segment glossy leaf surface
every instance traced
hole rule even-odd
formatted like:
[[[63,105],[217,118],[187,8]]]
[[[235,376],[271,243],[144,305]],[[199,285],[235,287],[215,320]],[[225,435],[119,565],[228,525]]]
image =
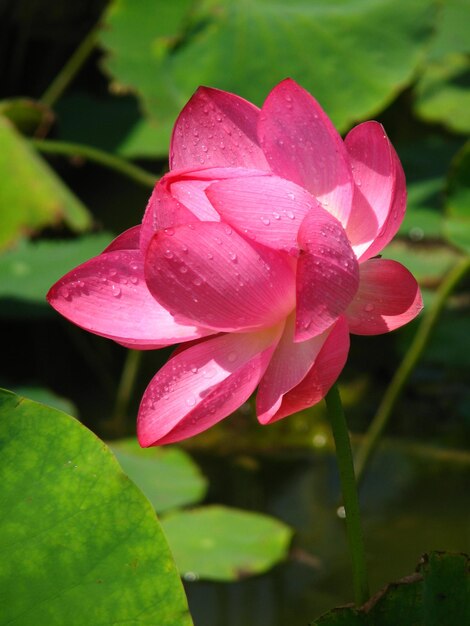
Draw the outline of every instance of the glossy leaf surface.
[[[136,625],[187,626],[192,625],[183,591],[164,536],[150,504],[135,485],[127,478],[106,446],[80,423],[63,413],[5,391],[0,391],[0,474],[2,486],[0,524],[0,583],[1,625],[13,624],[42,626],[63,625],[72,622],[76,625],[127,623]]]

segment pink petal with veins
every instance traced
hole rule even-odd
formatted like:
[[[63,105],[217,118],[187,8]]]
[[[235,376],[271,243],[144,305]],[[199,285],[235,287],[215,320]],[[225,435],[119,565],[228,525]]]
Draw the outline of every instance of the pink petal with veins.
[[[122,233],[118,236],[107,246],[103,252],[108,252],[120,250],[134,250],[139,249],[139,245],[141,225],[136,226],[132,227]]]
[[[195,435],[207,429],[234,411],[249,398],[265,371],[282,329],[282,323],[276,328],[255,333],[225,334],[199,343],[173,356],[153,378],[144,394],[138,416],[138,436],[140,444],[145,447],[175,442]]]
[[[385,246],[390,242],[398,231],[405,215],[407,196],[405,175],[398,157],[392,147],[392,155],[394,163],[395,179],[395,186],[393,199],[391,207],[385,222],[381,228],[372,244],[362,256],[360,261],[372,258],[382,251]]]
[[[142,223],[140,237],[140,249],[144,256],[152,238],[157,231],[173,227],[177,225],[199,221],[197,217],[186,207],[180,202],[172,196],[168,188],[166,177],[163,177],[155,187],[146,208]]]
[[[254,176],[249,178],[229,179],[212,184],[207,190],[207,196],[223,220],[251,239],[276,250],[284,250],[291,253],[298,253],[297,234],[303,219],[311,209],[324,211],[319,203],[308,191],[292,182],[276,176]]]
[[[205,169],[191,170],[182,170],[174,171],[164,177],[165,185],[172,196],[186,207],[201,221],[217,221],[221,218],[210,202],[205,192],[208,186],[218,181],[235,179],[235,180],[253,177],[260,177],[269,175],[269,173],[254,169],[249,169],[241,167],[214,167]]]
[[[295,319],[292,314],[287,322],[282,336],[275,350],[268,367],[260,383],[256,403],[258,419],[263,424],[268,423],[277,412],[282,404],[283,397],[303,380],[312,367],[329,334],[329,330],[315,337],[299,343],[294,342]]]
[[[350,213],[353,194],[353,180],[346,151],[342,139],[325,113],[315,99],[291,79],[287,79],[275,87],[269,95],[261,110],[258,127],[258,133],[261,145],[273,172],[302,186],[312,193],[328,211],[338,218],[342,224],[346,225]]]
[[[193,223],[199,221],[219,221],[220,217],[205,193],[206,188],[213,183],[222,180],[233,178],[241,178],[264,175],[255,169],[219,167],[218,168],[185,169],[171,172],[163,177],[156,186],[148,203],[142,224],[141,240],[141,250],[144,255],[149,242],[157,230],[163,229],[187,223]]]
[[[377,254],[390,240],[398,229],[403,218],[406,200],[404,174],[396,154],[383,128],[379,123],[371,121],[357,126],[350,131],[345,140],[345,145],[349,154],[355,182],[355,191],[352,210],[346,229],[354,250],[359,260],[365,260]]]
[[[421,311],[423,304],[418,284],[410,272],[398,262],[385,259],[371,259],[360,265],[360,280],[358,290],[346,313],[351,333],[363,335],[375,335],[391,331],[411,321]]]
[[[297,266],[297,295],[295,341],[303,341],[321,333],[331,326],[344,311],[352,300],[357,290],[359,277],[358,264],[345,232],[340,223],[324,209],[317,209],[309,212],[303,221],[298,234],[298,239],[301,252]]]
[[[347,322],[342,316],[329,332],[324,342],[322,347],[308,372],[299,384],[283,395],[281,405],[273,415],[272,411],[263,416],[263,421],[259,418],[262,424],[272,423],[287,416],[308,408],[321,401],[338,378],[346,362],[349,349],[349,336]]]
[[[62,315],[79,326],[95,334],[109,338],[126,345],[141,349],[152,349],[209,335],[213,331],[198,328],[194,325],[185,325],[176,323],[172,316],[153,298],[148,289],[144,277],[142,257],[139,250],[119,250],[104,253],[79,266],[60,279],[50,290],[47,296],[49,303]]]
[[[295,307],[294,278],[288,257],[253,243],[249,243],[227,225],[219,222],[199,222],[156,233],[148,248],[145,273],[148,286],[155,298],[179,320],[185,323],[193,323],[221,331],[238,331],[269,327],[282,319]]]
[[[266,159],[258,143],[256,131],[259,111],[257,107],[240,97],[227,92],[205,87],[200,87],[179,115],[173,131],[170,149],[170,168],[213,166],[217,167],[234,166],[250,167],[269,170]]]

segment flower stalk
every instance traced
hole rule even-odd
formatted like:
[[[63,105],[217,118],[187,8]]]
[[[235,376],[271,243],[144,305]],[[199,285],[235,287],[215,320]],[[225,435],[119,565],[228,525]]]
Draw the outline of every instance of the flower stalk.
[[[137,376],[141,365],[143,352],[129,349],[127,352],[120,380],[114,409],[112,422],[116,435],[121,436],[125,435],[125,427],[128,409],[132,396]]]
[[[142,168],[135,165],[124,159],[94,147],[86,145],[54,140],[30,139],[31,145],[41,153],[83,158],[127,177],[139,184],[150,189],[154,187],[158,176]]]
[[[359,501],[350,440],[339,391],[336,385],[332,386],[325,398],[329,418],[335,443],[345,515],[347,537],[351,559],[355,602],[358,607],[362,605],[369,599],[369,589],[362,529],[361,527]]]
[[[53,107],[60,98],[88,59],[95,47],[99,31],[100,23],[91,30],[78,47],[62,69],[41,97],[41,102],[48,107]]]

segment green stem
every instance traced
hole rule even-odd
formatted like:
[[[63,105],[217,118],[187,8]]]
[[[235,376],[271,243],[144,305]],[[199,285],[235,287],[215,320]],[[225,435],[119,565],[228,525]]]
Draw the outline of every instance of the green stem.
[[[369,593],[363,536],[361,526],[359,504],[350,439],[339,392],[336,385],[332,386],[325,399],[335,443],[346,522],[346,530],[352,565],[355,601],[357,606],[364,604],[369,599]]]
[[[434,300],[423,316],[421,323],[408,350],[393,377],[384,395],[377,411],[358,451],[355,460],[356,476],[359,484],[362,480],[366,468],[376,448],[397,401],[405,385],[428,343],[431,334],[443,310],[447,300],[458,283],[470,269],[470,257],[465,257],[459,261],[449,273],[436,292]]]
[[[116,435],[124,435],[125,423],[130,402],[135,382],[140,366],[142,358],[142,351],[132,350],[128,350],[124,364],[117,392],[112,421]]]
[[[39,151],[46,154],[53,154],[80,157],[96,163],[104,167],[118,172],[128,177],[138,183],[149,188],[153,188],[159,176],[130,163],[126,160],[96,148],[90,146],[79,144],[52,140],[30,139],[30,143]]]
[[[95,26],[83,40],[65,65],[52,82],[42,96],[41,102],[48,107],[52,107],[62,95],[70,83],[74,78],[85,62],[93,50],[95,46],[98,33],[99,27]]]

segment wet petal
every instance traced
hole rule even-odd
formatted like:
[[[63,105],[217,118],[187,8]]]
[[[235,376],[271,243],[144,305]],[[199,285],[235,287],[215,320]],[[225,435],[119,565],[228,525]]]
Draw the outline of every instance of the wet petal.
[[[275,87],[269,95],[261,110],[258,127],[260,142],[273,172],[302,186],[312,193],[325,207],[345,225],[350,214],[353,192],[353,181],[345,148],[340,136],[318,103],[311,95],[289,78]]]
[[[259,111],[257,107],[240,97],[224,91],[201,86],[196,92],[180,114],[174,127],[170,150],[170,169],[186,167],[217,166],[241,166],[268,169],[265,157],[258,143],[256,130]]]
[[[199,222],[193,225],[183,225],[166,232],[157,232],[149,246],[146,259],[146,277],[149,288],[155,298],[179,320],[205,326],[222,331],[245,330],[271,326],[285,317],[295,306],[294,277],[288,258],[255,243],[250,244],[225,223]]]
[[[207,190],[207,196],[223,220],[251,239],[276,250],[284,250],[288,252],[298,251],[297,235],[301,222],[310,209],[321,208],[317,201],[308,191],[292,182],[276,176],[254,176],[249,178],[234,178],[212,184]]]
[[[354,250],[360,260],[365,260],[376,254],[389,242],[398,229],[403,218],[406,198],[404,194],[405,188],[404,174],[395,152],[383,128],[379,123],[371,121],[357,126],[350,131],[345,140],[345,145],[350,158],[355,184],[353,207],[346,229]],[[379,247],[372,244],[378,237],[381,232]]]
[[[172,196],[168,188],[168,179],[164,176],[155,187],[146,207],[142,223],[140,237],[140,249],[144,256],[146,252],[149,244],[156,231],[173,227],[180,224],[196,222],[199,219],[186,207],[182,203]]]
[[[122,233],[118,236],[107,246],[103,252],[108,252],[120,250],[135,250],[139,249],[139,245],[141,225],[136,226],[132,227]]]
[[[354,299],[347,309],[346,314],[349,324],[350,332],[362,335],[372,335],[385,333],[406,324],[415,317],[422,310],[422,300],[419,288],[415,279],[407,269],[396,261],[384,259],[371,259],[360,265],[360,278],[359,287]]]
[[[262,175],[259,171],[243,168],[238,168],[218,167],[220,168],[188,169],[173,171],[163,177],[156,186],[148,203],[143,220],[141,236],[141,250],[144,255],[149,242],[157,230],[200,221],[220,221],[220,216],[212,205],[205,192],[208,186],[217,181],[233,178],[242,178]]]
[[[287,322],[282,336],[273,354],[266,372],[260,383],[256,401],[258,420],[263,424],[267,424],[280,408],[284,395],[298,385],[305,377],[312,367],[329,334],[329,330],[311,339],[299,343],[294,342],[295,319],[292,314]]]
[[[62,315],[79,326],[98,335],[113,339],[129,347],[148,349],[190,340],[211,334],[210,330],[200,329],[193,325],[178,324],[173,318],[151,295],[145,283],[142,258],[139,250],[119,250],[104,253],[84,263],[61,278],[50,290],[47,296],[49,303]]]
[[[328,334],[319,353],[307,374],[298,385],[283,395],[281,404],[275,413],[271,411],[259,417],[262,424],[275,422],[280,419],[310,407],[321,401],[338,378],[346,362],[349,349],[349,336],[347,322],[342,316]],[[260,387],[263,383],[261,380]]]
[[[282,329],[282,324],[277,328],[255,333],[237,334],[225,334],[199,343],[173,356],[154,377],[144,394],[138,416],[138,436],[140,444],[145,447],[175,442],[195,435],[207,429],[234,411],[249,398],[265,371]]]
[[[406,189],[406,181],[404,172],[398,157],[392,147],[392,155],[394,164],[395,178],[395,184],[392,204],[389,212],[383,225],[378,232],[377,236],[371,245],[362,256],[361,260],[371,258],[381,252],[385,247],[393,238],[398,231],[404,217],[406,209],[407,194]]]
[[[359,277],[358,264],[345,232],[340,223],[325,210],[319,209],[308,213],[301,225],[298,237],[301,252],[297,267],[297,297],[295,341],[303,341],[321,333],[331,326],[344,311],[353,298],[357,290]]]

